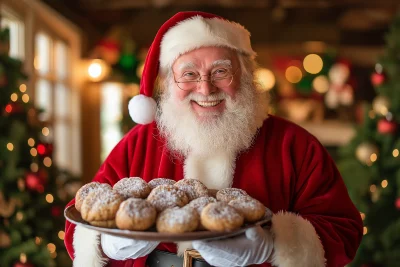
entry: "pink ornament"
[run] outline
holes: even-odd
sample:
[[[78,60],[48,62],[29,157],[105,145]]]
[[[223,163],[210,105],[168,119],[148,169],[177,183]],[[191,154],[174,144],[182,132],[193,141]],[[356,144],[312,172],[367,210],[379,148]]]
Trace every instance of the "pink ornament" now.
[[[36,174],[32,173],[28,173],[25,178],[26,186],[29,189],[33,191],[36,191],[38,186],[40,185],[40,179]]]
[[[382,73],[375,73],[377,72],[373,73],[371,77],[371,81],[374,86],[378,86],[382,84],[386,79],[385,75]]]
[[[380,119],[382,120],[379,120],[377,125],[378,131],[379,133],[384,134],[391,134],[395,132],[397,128],[397,126],[396,122],[392,121],[389,121],[385,119]]]
[[[36,191],[40,193],[43,193],[44,191],[44,179],[40,177],[41,173],[28,173],[25,178],[26,187],[30,190],[32,191]]]

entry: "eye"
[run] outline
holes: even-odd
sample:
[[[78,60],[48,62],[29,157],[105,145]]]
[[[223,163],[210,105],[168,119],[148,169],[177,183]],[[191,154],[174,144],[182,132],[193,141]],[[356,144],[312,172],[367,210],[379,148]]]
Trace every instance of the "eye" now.
[[[198,74],[195,72],[190,71],[186,71],[182,74],[181,79],[190,80],[196,80],[198,78]]]
[[[212,76],[218,78],[227,76],[229,73],[228,69],[224,68],[218,68],[220,69],[215,69],[217,70],[213,71]]]

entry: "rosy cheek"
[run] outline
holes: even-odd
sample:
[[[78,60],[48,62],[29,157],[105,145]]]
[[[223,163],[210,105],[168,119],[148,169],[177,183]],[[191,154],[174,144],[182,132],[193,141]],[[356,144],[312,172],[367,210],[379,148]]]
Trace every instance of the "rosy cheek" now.
[[[238,89],[236,88],[239,88],[235,85],[231,85],[230,87],[224,89],[223,91],[232,98],[234,99],[237,93]]]
[[[180,101],[184,100],[189,94],[191,92],[184,91],[180,89],[176,89],[175,92],[175,98]]]
[[[227,89],[226,93],[232,97],[233,98],[235,98],[236,95],[239,90],[240,86],[240,78],[239,80],[236,76],[232,83]]]

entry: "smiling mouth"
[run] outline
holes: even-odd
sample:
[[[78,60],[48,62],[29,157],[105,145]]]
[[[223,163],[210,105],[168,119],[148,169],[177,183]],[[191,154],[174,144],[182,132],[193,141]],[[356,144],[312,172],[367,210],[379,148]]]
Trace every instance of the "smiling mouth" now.
[[[215,101],[193,101],[197,104],[202,107],[212,107],[216,106],[222,102],[224,100],[219,100]]]

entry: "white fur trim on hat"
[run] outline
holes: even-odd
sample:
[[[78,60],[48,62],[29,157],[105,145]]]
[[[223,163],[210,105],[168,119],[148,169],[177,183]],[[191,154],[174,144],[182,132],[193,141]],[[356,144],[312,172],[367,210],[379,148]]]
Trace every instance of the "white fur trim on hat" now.
[[[139,124],[148,124],[154,121],[157,105],[155,101],[152,97],[148,97],[144,95],[140,94],[133,97],[129,102],[128,107],[129,113],[133,121]]]
[[[255,58],[256,54],[251,47],[250,37],[250,33],[240,24],[219,18],[206,18],[199,16],[195,16],[179,23],[168,31],[164,36],[161,43],[160,56],[160,65],[161,69],[170,68],[175,60],[181,55],[188,52],[201,47],[213,46],[222,47],[228,47]]]
[[[290,267],[294,266],[299,267],[321,267],[325,266],[325,259],[323,246],[315,229],[310,222],[299,215],[289,212],[280,212],[273,215],[271,231],[274,236],[274,253],[271,262],[273,266],[286,267]]]

